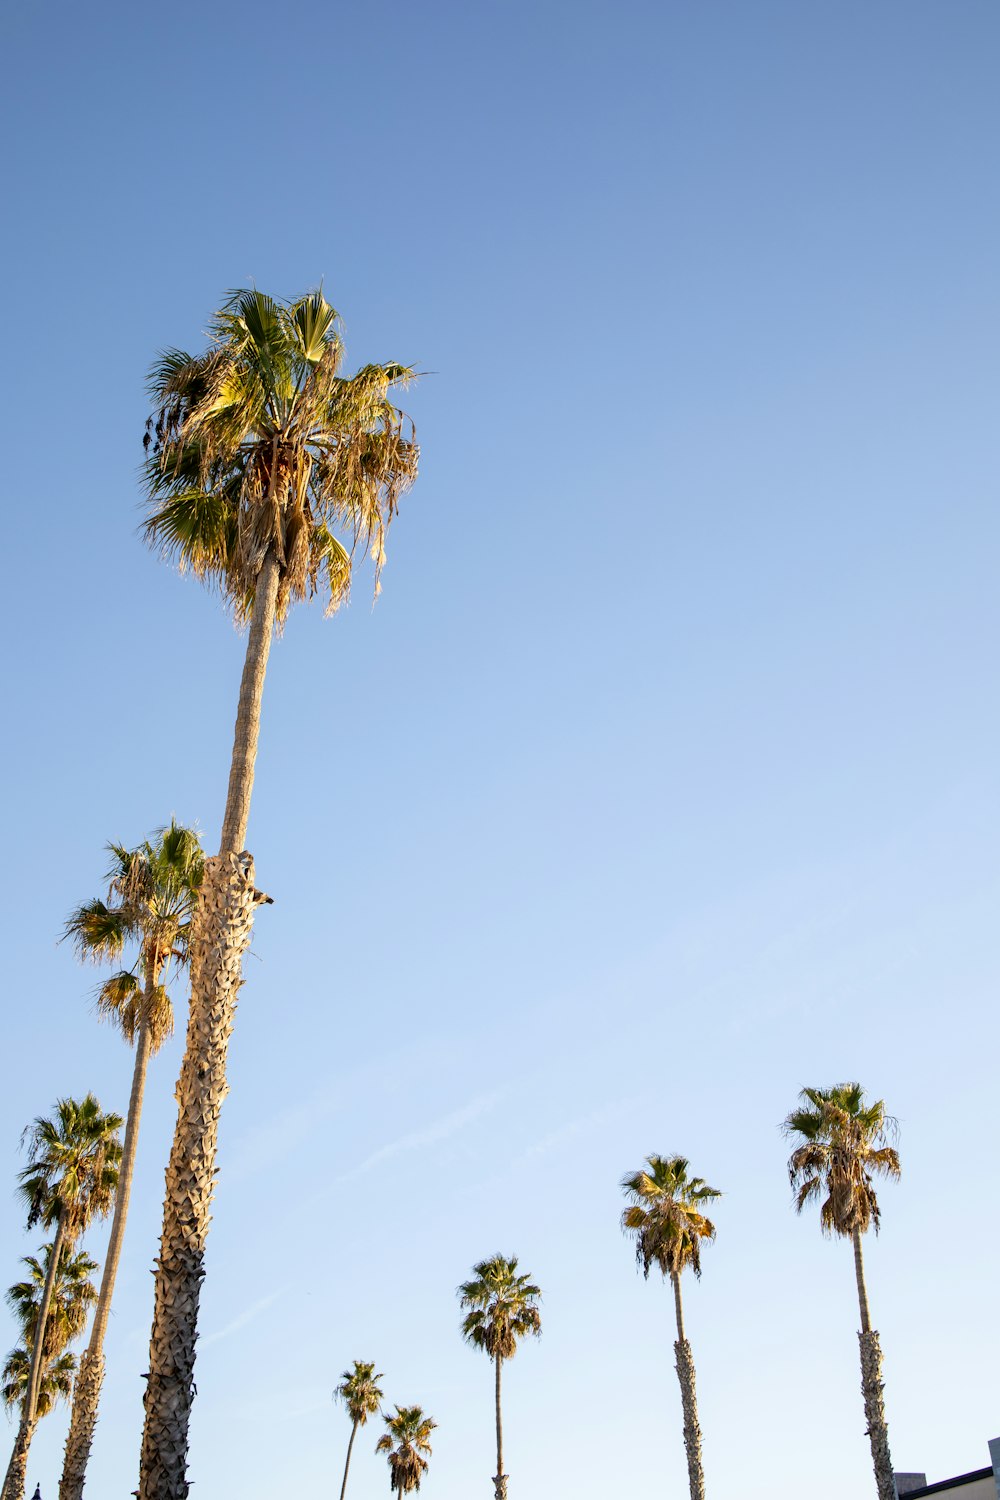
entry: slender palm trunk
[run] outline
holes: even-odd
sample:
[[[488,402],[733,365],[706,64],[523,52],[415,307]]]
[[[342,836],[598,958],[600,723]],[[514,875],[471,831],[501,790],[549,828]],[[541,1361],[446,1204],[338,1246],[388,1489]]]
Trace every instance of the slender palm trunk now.
[[[56,1277],[66,1237],[64,1220],[60,1214],[50,1255],[48,1268],[37,1315],[31,1361],[20,1421],[2,1491],[2,1500],[23,1500],[27,1454],[37,1421],[36,1411],[43,1359],[44,1340]]]
[[[503,1442],[501,1400],[501,1379],[502,1359],[498,1353],[495,1357],[495,1408],[497,1451],[497,1470],[494,1478],[495,1492],[495,1500],[506,1500],[507,1494],[507,1477],[504,1472],[503,1453]]]
[[[238,853],[242,851],[246,836],[258,745],[263,689],[273,632],[280,571],[277,557],[272,548],[265,558],[258,580],[240,689],[225,813],[223,823],[220,853]]]
[[[691,1348],[685,1336],[680,1278],[677,1274],[671,1276],[674,1294],[677,1339],[675,1345],[676,1367],[682,1396],[683,1426],[691,1500],[704,1500],[705,1488],[701,1447],[701,1432],[697,1411],[695,1370]]]
[[[340,1500],[344,1500],[346,1492],[347,1482],[349,1469],[354,1441],[359,1424],[356,1420],[352,1426],[349,1442],[342,1485]]]
[[[149,1017],[161,966],[154,957],[147,972],[142,1016],[136,1041],[134,1067],[112,1223],[97,1305],[87,1348],[81,1359],[74,1387],[72,1412],[64,1453],[64,1461],[58,1500],[81,1500],[97,1417],[105,1369],[103,1349],[126,1226],[135,1162],[147,1069],[151,1050]]]
[[[853,1237],[854,1260],[860,1310],[861,1330],[859,1334],[862,1386],[867,1427],[879,1500],[897,1500],[889,1447],[884,1402],[884,1384],[882,1380],[882,1355],[878,1332],[872,1329],[864,1270],[861,1236],[859,1230],[854,1230]]]
[[[189,941],[192,982],[186,1048],[176,1091],[178,1119],[167,1172],[163,1228],[157,1268],[138,1494],[140,1500],[188,1500],[186,1469],[199,1301],[216,1166],[218,1119],[227,1090],[226,1057],[242,975],[242,957],[250,941],[255,901],[253,859],[241,847],[245,839],[255,764],[264,678],[274,624],[279,575],[278,558],[269,550],[258,578],[239,699],[225,820],[219,856],[208,859]]]

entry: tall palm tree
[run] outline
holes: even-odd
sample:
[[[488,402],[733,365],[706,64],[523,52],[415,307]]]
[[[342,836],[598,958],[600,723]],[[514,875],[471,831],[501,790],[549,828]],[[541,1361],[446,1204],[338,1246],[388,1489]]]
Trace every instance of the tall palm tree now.
[[[33,1415],[25,1421],[27,1396],[32,1370],[32,1353],[39,1327],[39,1314],[53,1256],[54,1244],[44,1246],[41,1258],[25,1257],[22,1263],[28,1267],[29,1276],[9,1289],[6,1300],[20,1328],[23,1344],[11,1352],[3,1369],[2,1396],[7,1407],[20,1406],[22,1415],[12,1460],[14,1485],[19,1482],[23,1492],[28,1452],[38,1421],[48,1413],[56,1401],[68,1395],[76,1362],[74,1356],[66,1352],[67,1345],[81,1332],[97,1295],[90,1278],[97,1264],[84,1253],[73,1253],[64,1244],[53,1280],[43,1341],[41,1369]]]
[[[380,1437],[376,1445],[376,1452],[386,1453],[390,1471],[390,1488],[396,1492],[397,1500],[402,1500],[403,1495],[419,1489],[422,1477],[429,1467],[423,1454],[431,1455],[430,1434],[438,1425],[424,1414],[420,1406],[402,1407],[397,1404],[394,1416],[385,1415],[383,1419],[388,1430]]]
[[[358,1429],[367,1423],[368,1418],[379,1412],[383,1393],[378,1383],[384,1376],[375,1372],[374,1363],[354,1361],[352,1370],[344,1371],[334,1392],[334,1398],[342,1401],[352,1422],[341,1492],[341,1500],[345,1497],[353,1444]]]
[[[493,1361],[495,1370],[495,1406],[497,1465],[494,1481],[496,1500],[506,1500],[508,1476],[504,1473],[501,1401],[501,1373],[503,1362],[514,1357],[520,1339],[528,1335],[539,1336],[541,1329],[541,1317],[537,1304],[541,1297],[540,1288],[532,1283],[527,1275],[517,1273],[518,1258],[498,1255],[474,1265],[474,1278],[458,1287],[460,1306],[468,1311],[462,1325],[463,1336],[470,1344],[485,1351]]]
[[[634,1238],[637,1262],[647,1279],[654,1264],[671,1281],[674,1297],[677,1338],[674,1345],[682,1402],[684,1435],[691,1500],[704,1500],[705,1488],[702,1458],[701,1430],[698,1418],[694,1361],[684,1326],[681,1286],[681,1274],[689,1267],[699,1279],[701,1274],[701,1242],[715,1239],[715,1226],[703,1213],[704,1206],[722,1195],[702,1179],[689,1174],[689,1160],[680,1156],[664,1157],[654,1154],[647,1158],[646,1167],[622,1180],[622,1188],[629,1203],[622,1216],[622,1229]]]
[[[882,1100],[869,1101],[859,1082],[847,1082],[828,1089],[806,1088],[800,1092],[800,1105],[782,1122],[785,1135],[799,1143],[789,1159],[788,1168],[798,1213],[815,1199],[821,1199],[820,1220],[823,1233],[852,1240],[861,1324],[859,1336],[864,1406],[879,1500],[896,1500],[883,1396],[882,1355],[878,1332],[872,1328],[863,1262],[862,1237],[871,1227],[878,1233],[881,1218],[873,1179],[899,1180],[901,1168],[898,1151],[887,1142],[897,1129]]]
[[[197,356],[173,349],[159,357],[150,377],[154,411],[146,473],[150,504],[145,531],[150,542],[218,590],[248,632],[219,855],[208,860],[191,946],[192,986],[186,1049],[177,1089],[178,1121],[167,1171],[163,1229],[157,1273],[139,1484],[139,1500],[184,1500],[199,1298],[215,1171],[218,1117],[226,1090],[226,1054],[256,902],[253,861],[245,846],[266,668],[272,635],[293,602],[323,591],[332,611],[347,597],[357,546],[371,551],[377,578],[384,560],[386,534],[402,493],[416,476],[418,452],[408,421],[388,396],[414,372],[399,364],[369,365],[346,378],[336,313],[319,291],[283,304],[253,289],[236,292],[212,320],[209,349]]]
[[[80,1102],[65,1098],[57,1101],[53,1119],[38,1117],[24,1134],[31,1158],[19,1176],[19,1191],[28,1208],[27,1228],[39,1223],[55,1231],[32,1344],[32,1356],[20,1427],[4,1483],[2,1500],[22,1500],[25,1471],[18,1461],[19,1450],[27,1451],[22,1437],[33,1429],[42,1374],[46,1330],[56,1275],[64,1251],[71,1252],[79,1235],[95,1217],[103,1217],[110,1210],[117,1185],[121,1146],[118,1133],[123,1123],[120,1116],[103,1113],[93,1093]]]
[[[185,964],[190,923],[202,877],[204,857],[196,833],[173,821],[134,849],[110,843],[107,900],[95,899],[75,909],[67,922],[66,935],[73,940],[81,960],[119,961],[126,952],[131,961],[100,984],[97,1000],[99,1014],[112,1022],[135,1053],[118,1186],[98,1305],[87,1348],[80,1361],[65,1448],[59,1500],[82,1500],[105,1370],[103,1350],[127,1220],[148,1063],[173,1031],[173,1012],[166,985],[172,973]]]

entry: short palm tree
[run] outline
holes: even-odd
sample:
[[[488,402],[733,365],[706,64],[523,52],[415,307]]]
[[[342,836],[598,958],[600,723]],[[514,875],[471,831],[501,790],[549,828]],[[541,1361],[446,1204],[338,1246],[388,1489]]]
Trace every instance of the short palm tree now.
[[[429,1465],[423,1454],[431,1455],[430,1433],[438,1426],[431,1418],[425,1416],[420,1406],[402,1407],[397,1404],[394,1416],[385,1415],[383,1419],[387,1428],[376,1444],[376,1451],[386,1453],[390,1471],[390,1487],[401,1500],[403,1495],[420,1489],[421,1480]]]
[[[501,1372],[504,1361],[513,1358],[520,1339],[528,1335],[539,1336],[541,1329],[541,1316],[537,1305],[541,1297],[540,1288],[532,1283],[528,1276],[517,1272],[518,1258],[497,1256],[474,1265],[473,1278],[458,1288],[460,1306],[468,1311],[462,1323],[462,1335],[472,1345],[485,1351],[493,1361],[495,1372],[495,1407],[497,1466],[494,1481],[496,1500],[506,1500],[508,1476],[504,1472],[501,1400]]]
[[[675,1344],[676,1366],[681,1390],[685,1443],[691,1500],[704,1500],[705,1488],[693,1356],[685,1334],[681,1289],[681,1275],[689,1267],[699,1279],[701,1274],[700,1251],[702,1242],[715,1239],[715,1228],[702,1209],[722,1195],[702,1179],[689,1174],[689,1161],[681,1156],[663,1157],[651,1154],[642,1170],[623,1179],[621,1185],[629,1204],[622,1216],[623,1231],[634,1238],[637,1261],[647,1279],[654,1264],[673,1284],[677,1338]]]
[[[381,1373],[376,1373],[374,1363],[354,1361],[352,1369],[343,1373],[333,1395],[343,1403],[352,1422],[341,1492],[341,1500],[345,1497],[353,1444],[359,1427],[366,1425],[368,1418],[379,1413],[383,1393],[378,1383],[383,1377]]]
[[[167,1172],[163,1231],[158,1265],[139,1485],[139,1500],[184,1500],[188,1492],[186,1468],[200,1286],[214,1184],[218,1117],[226,1089],[226,1053],[256,901],[253,862],[245,847],[266,667],[273,634],[293,602],[323,592],[332,611],[347,597],[357,547],[372,553],[378,583],[387,532],[402,493],[416,475],[418,451],[405,415],[389,400],[392,389],[413,374],[400,364],[369,365],[346,377],[336,313],[319,291],[283,304],[255,290],[236,291],[211,322],[209,349],[199,355],[171,349],[157,360],[150,377],[154,411],[147,433],[148,540],[219,591],[248,632],[219,855],[208,861],[192,946],[192,982],[187,1045],[177,1089],[178,1121]]]
[[[74,1356],[66,1352],[68,1344],[81,1332],[97,1295],[90,1277],[97,1264],[84,1253],[74,1253],[64,1245],[51,1287],[48,1314],[44,1333],[40,1377],[38,1381],[33,1415],[26,1419],[25,1407],[32,1368],[32,1356],[39,1324],[39,1314],[52,1263],[53,1245],[43,1247],[41,1258],[25,1257],[22,1262],[28,1269],[28,1277],[10,1287],[6,1300],[19,1326],[23,1344],[11,1352],[4,1367],[2,1392],[5,1405],[22,1409],[12,1462],[15,1486],[19,1480],[22,1492],[29,1448],[38,1421],[48,1413],[57,1400],[68,1396],[76,1363]]]
[[[39,1223],[55,1230],[32,1343],[32,1355],[19,1432],[4,1483],[2,1500],[22,1500],[27,1449],[22,1437],[33,1429],[44,1361],[45,1337],[56,1277],[64,1252],[71,1252],[79,1235],[94,1218],[105,1216],[110,1209],[117,1185],[121,1148],[119,1133],[123,1122],[120,1116],[103,1113],[97,1099],[90,1093],[81,1101],[59,1099],[52,1120],[40,1117],[24,1132],[31,1159],[19,1176],[19,1191],[28,1208],[27,1228]]]
[[[173,1013],[167,987],[172,972],[186,964],[188,932],[203,872],[203,855],[197,834],[173,821],[134,849],[109,843],[108,899],[95,899],[75,909],[67,922],[66,935],[72,939],[81,959],[95,962],[132,960],[101,983],[97,998],[98,1013],[112,1022],[135,1053],[118,1186],[98,1305],[86,1351],[81,1358],[76,1381],[59,1494],[61,1500],[81,1500],[96,1423],[105,1368],[103,1350],[128,1214],[148,1063],[173,1031]]]
[[[814,1200],[820,1199],[820,1220],[823,1233],[852,1240],[861,1321],[860,1348],[864,1404],[879,1500],[896,1500],[883,1397],[882,1356],[878,1332],[872,1328],[863,1261],[862,1236],[870,1227],[879,1232],[880,1212],[873,1179],[899,1180],[901,1168],[897,1150],[888,1142],[896,1127],[882,1100],[869,1101],[859,1083],[851,1081],[828,1089],[806,1088],[800,1092],[800,1104],[782,1122],[785,1135],[800,1142],[789,1159],[788,1168],[798,1213]]]

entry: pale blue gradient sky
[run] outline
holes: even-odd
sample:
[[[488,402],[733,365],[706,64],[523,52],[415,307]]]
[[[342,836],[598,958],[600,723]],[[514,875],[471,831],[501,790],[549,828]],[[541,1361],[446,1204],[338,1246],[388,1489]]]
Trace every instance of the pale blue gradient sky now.
[[[159,345],[194,345],[224,290],[248,282],[293,295],[321,277],[344,317],[351,359],[404,358],[431,372],[410,397],[424,447],[423,476],[393,529],[383,598],[372,612],[363,580],[342,619],[301,610],[273,653],[250,842],[275,905],[261,912],[234,1044],[205,1291],[191,1470],[199,1500],[333,1494],[348,1433],[329,1391],[352,1357],[376,1359],[390,1400],[422,1402],[439,1421],[427,1500],[491,1494],[491,1373],[458,1339],[454,1289],[477,1257],[514,1250],[545,1288],[545,1336],[507,1374],[507,1463],[516,1500],[684,1492],[669,1296],[638,1278],[617,1226],[619,1177],[650,1151],[682,1150],[725,1195],[702,1283],[687,1294],[711,1491],[778,1500],[871,1493],[858,1384],[851,1256],[791,1214],[778,1124],[802,1084],[858,1076],[900,1116],[906,1180],[884,1195],[884,1233],[868,1254],[896,1465],[940,1476],[980,1466],[999,1427],[997,1384],[997,751],[998,96],[1000,13],[992,0],[610,4],[180,4],[19,9],[5,17],[7,668],[5,938],[8,1058],[0,1107],[0,1180],[13,1180],[20,1129],[58,1095],[94,1088],[109,1107],[127,1100],[129,1057],[88,1012],[90,977],[55,940],[68,908],[98,888],[105,839],[137,840],[174,812],[217,838],[242,645],[211,598],[155,562],[135,537],[144,370]],[[153,1068],[90,1489],[101,1500],[133,1490],[156,1243],[179,1042]],[[64,1415],[37,1437],[28,1478],[54,1500]],[[3,1216],[4,1286],[28,1249],[12,1197]],[[354,1497],[385,1492],[371,1436],[355,1457]]]

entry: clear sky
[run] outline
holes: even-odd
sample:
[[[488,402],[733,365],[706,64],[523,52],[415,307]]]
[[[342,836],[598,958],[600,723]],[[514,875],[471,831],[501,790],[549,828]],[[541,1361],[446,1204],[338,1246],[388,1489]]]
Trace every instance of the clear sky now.
[[[12,1185],[22,1127],[66,1093],[125,1108],[131,1058],[89,1010],[93,979],[56,940],[71,905],[99,891],[107,838],[133,843],[174,813],[218,839],[242,646],[216,601],[148,555],[136,535],[145,369],[161,345],[199,346],[212,308],[238,284],[293,296],[319,280],[343,315],[351,361],[399,357],[429,372],[408,398],[423,446],[422,476],[393,528],[382,599],[372,611],[364,578],[342,618],[300,610],[273,653],[249,842],[274,905],[260,912],[235,1036],[204,1300],[190,1466],[199,1500],[333,1495],[349,1430],[329,1394],[349,1360],[375,1359],[390,1401],[422,1403],[438,1421],[426,1500],[492,1494],[491,1371],[460,1342],[454,1289],[476,1258],[514,1251],[545,1289],[543,1339],[518,1355],[505,1380],[507,1467],[515,1500],[686,1492],[669,1291],[638,1277],[618,1227],[620,1177],[652,1151],[681,1151],[724,1195],[702,1281],[686,1291],[711,1493],[834,1500],[873,1492],[860,1398],[851,1253],[791,1212],[779,1123],[802,1085],[858,1077],[900,1117],[904,1182],[883,1192],[884,1232],[868,1249],[872,1311],[883,1338],[893,1461],[934,1478],[981,1466],[997,1432],[997,904],[998,900],[997,483],[1000,12],[994,0],[415,3],[119,4],[9,8],[4,23],[6,681],[5,1044],[0,1173]],[[153,1066],[88,1495],[125,1496],[134,1488],[156,1248],[178,1041]],[[42,1424],[28,1473],[55,1500],[64,1414]],[[4,1286],[33,1247],[11,1194],[1,1214]],[[351,1494],[387,1491],[372,1432],[357,1446]]]

